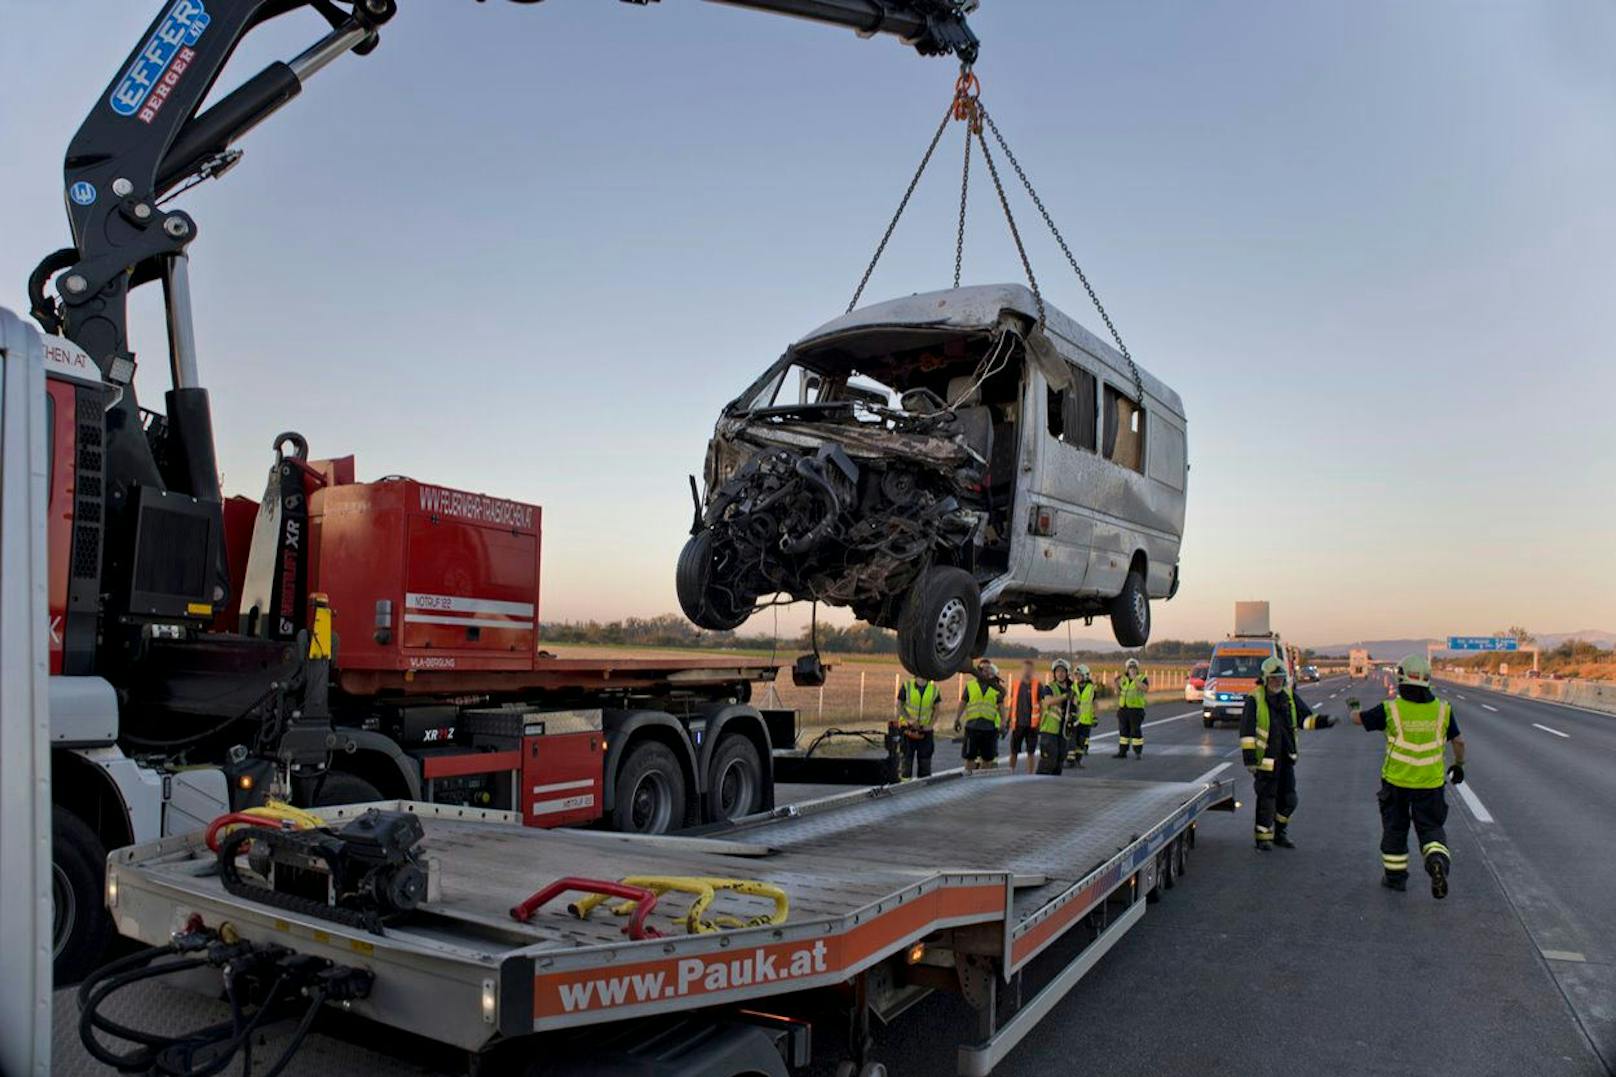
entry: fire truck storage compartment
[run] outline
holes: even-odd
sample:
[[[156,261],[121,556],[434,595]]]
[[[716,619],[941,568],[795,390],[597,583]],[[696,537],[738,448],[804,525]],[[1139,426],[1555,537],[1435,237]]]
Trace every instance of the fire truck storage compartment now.
[[[314,566],[309,590],[327,594],[339,643],[337,663],[344,670],[456,669],[514,670],[531,669],[537,643],[540,508],[536,506],[394,478],[372,483],[338,484],[317,491],[311,500]]]
[[[458,712],[457,746],[425,749],[418,752],[431,801],[518,810],[527,825],[548,827],[591,823],[600,817],[602,809],[605,742],[601,709],[550,711],[519,705],[467,709]]]

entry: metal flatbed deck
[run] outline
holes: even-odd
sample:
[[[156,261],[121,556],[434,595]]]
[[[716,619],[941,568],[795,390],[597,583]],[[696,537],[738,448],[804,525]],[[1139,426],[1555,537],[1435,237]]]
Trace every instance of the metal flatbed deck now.
[[[1096,943],[1091,963],[1143,913],[1143,895],[1176,872],[1198,814],[1232,798],[1232,782],[1150,783],[1086,778],[951,774],[901,786],[856,791],[743,822],[718,836],[645,839],[599,832],[530,829],[501,813],[410,803],[388,804],[420,814],[436,884],[424,911],[380,935],[227,894],[197,834],[119,850],[110,858],[115,917],[122,932],[158,944],[195,915],[211,928],[228,921],[243,937],[373,969],[376,989],[351,1010],[474,1051],[498,1040],[581,1026],[740,1003],[847,983],[923,944],[930,955],[906,988],[955,980],[984,1014],[982,1043],[961,1054],[962,1072],[983,1072],[1020,1037],[1017,1014],[1000,1026],[994,989],[1076,925],[1086,925]],[[603,907],[582,921],[554,901],[525,925],[511,919],[507,910],[544,885],[565,875],[617,880],[632,875],[718,876],[771,882],[791,896],[790,917],[782,924],[687,936],[679,924],[690,899],[670,892],[649,920],[665,937],[631,941],[621,931],[624,920]],[[726,894],[713,908],[745,918],[769,910],[767,899]],[[321,811],[330,818],[358,814],[356,807]],[[1021,1009],[1035,1021],[1033,999]]]

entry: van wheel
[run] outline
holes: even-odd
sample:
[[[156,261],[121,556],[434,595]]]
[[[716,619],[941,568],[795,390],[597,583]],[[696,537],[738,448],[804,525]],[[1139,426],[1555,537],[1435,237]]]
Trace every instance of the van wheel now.
[[[99,965],[115,932],[104,902],[106,850],[92,829],[77,816],[60,806],[52,806],[51,889],[53,904],[53,973],[56,986],[64,986],[81,980]]]
[[[1130,569],[1120,593],[1111,603],[1111,619],[1115,639],[1121,646],[1131,648],[1144,646],[1149,641],[1150,627],[1150,610],[1144,575],[1137,569]]]
[[[763,801],[763,772],[758,751],[749,739],[739,734],[731,734],[719,743],[710,765],[708,783],[708,797],[712,821],[723,822],[749,815],[761,810]]]
[[[685,785],[682,771],[672,751],[666,745],[650,740],[644,740],[630,749],[619,773],[611,822],[613,829],[628,833],[658,834],[667,833],[682,826],[685,818]]]
[[[975,580],[967,571],[951,566],[933,566],[922,575],[911,592],[898,628],[900,656],[905,658],[909,672],[934,680],[944,680],[967,667],[982,626],[980,591]]]
[[[751,614],[752,601],[737,602],[738,597],[715,584],[716,545],[712,529],[707,528],[691,536],[682,549],[676,567],[676,592],[682,609],[688,619],[700,627],[715,631],[729,631],[741,625]]]
[[[985,616],[982,616],[975,641],[970,652],[970,657],[973,661],[985,655],[990,643],[990,625]]]

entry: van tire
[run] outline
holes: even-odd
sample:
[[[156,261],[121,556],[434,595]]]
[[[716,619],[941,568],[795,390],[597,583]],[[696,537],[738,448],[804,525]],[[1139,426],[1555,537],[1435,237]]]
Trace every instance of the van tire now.
[[[1151,624],[1149,601],[1144,574],[1138,569],[1130,569],[1121,591],[1111,602],[1111,618],[1114,636],[1118,644],[1127,648],[1141,647],[1148,643]]]
[[[702,628],[714,631],[728,631],[738,627],[750,617],[752,611],[750,602],[743,611],[734,609],[728,596],[713,586],[715,551],[713,529],[705,528],[689,537],[680,554],[676,566],[676,592],[682,609],[688,619]]]
[[[105,905],[105,877],[106,849],[92,829],[76,815],[59,805],[52,808],[51,872],[53,907],[53,982],[59,987],[78,982],[102,963],[115,932]]]
[[[980,590],[974,578],[965,570],[950,566],[931,566],[916,582],[907,602],[898,627],[900,656],[911,673],[935,680],[945,680],[968,666],[982,626]]]
[[[973,661],[985,655],[990,644],[990,625],[985,616],[982,616],[975,641],[969,655]]]

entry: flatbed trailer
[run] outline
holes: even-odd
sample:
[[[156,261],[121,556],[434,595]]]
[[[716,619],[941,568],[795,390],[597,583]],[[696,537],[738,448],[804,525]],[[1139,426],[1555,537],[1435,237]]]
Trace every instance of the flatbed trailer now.
[[[1172,783],[950,772],[915,782],[857,790],[753,816],[700,836],[654,836],[524,828],[514,814],[403,801],[380,805],[420,816],[430,897],[417,912],[376,932],[227,892],[201,834],[169,837],[118,850],[108,858],[108,902],[120,932],[157,946],[180,934],[234,937],[261,947],[279,946],[374,975],[368,996],[343,1003],[356,1014],[465,1050],[472,1071],[507,1059],[557,1073],[601,1072],[614,1063],[648,1074],[790,1073],[809,1062],[812,1023],[830,1012],[847,1021],[847,1057],[839,1073],[884,1074],[870,1054],[870,1019],[891,1021],[935,989],[960,993],[978,1014],[975,1033],[958,1048],[958,1073],[987,1074],[1180,877],[1202,812],[1234,805],[1232,779]],[[629,940],[624,918],[603,907],[582,918],[557,901],[547,902],[524,924],[511,909],[558,879],[619,880],[632,877],[741,878],[787,894],[789,915],[769,923],[770,900],[728,891],[713,905],[750,926],[688,935],[682,925],[693,898],[676,890],[663,894],[646,921],[663,935]],[[367,805],[321,809],[328,823],[355,818]]]

